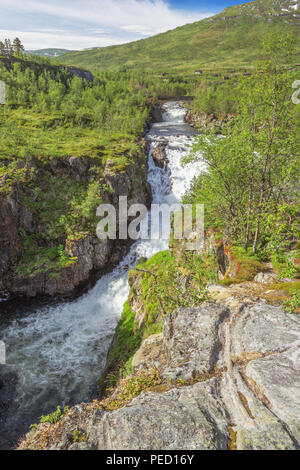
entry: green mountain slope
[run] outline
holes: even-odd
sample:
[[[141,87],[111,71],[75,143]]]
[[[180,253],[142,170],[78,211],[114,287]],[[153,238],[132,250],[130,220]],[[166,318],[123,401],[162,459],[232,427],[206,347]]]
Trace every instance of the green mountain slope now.
[[[287,59],[287,63],[293,63],[300,62],[300,9],[298,0],[257,0],[257,1],[227,8],[222,13],[195,23],[186,25],[156,36],[119,46],[113,46],[85,51],[66,54],[59,60],[63,63],[88,67],[92,69],[111,70],[118,70],[124,67],[159,71],[170,70],[192,70],[199,67],[212,69],[216,67],[242,67],[249,66],[260,57],[261,40],[268,31],[279,32],[294,31],[296,36],[296,51],[293,57]]]

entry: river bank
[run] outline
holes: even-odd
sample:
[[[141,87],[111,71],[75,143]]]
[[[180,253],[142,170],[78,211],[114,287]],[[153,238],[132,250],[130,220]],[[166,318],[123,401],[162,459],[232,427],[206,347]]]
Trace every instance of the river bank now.
[[[109,266],[119,263],[127,249],[126,244],[106,240],[100,243],[95,234],[90,230],[74,233],[67,238],[60,238],[62,250],[65,250],[64,261],[60,263],[55,252],[52,259],[48,259],[46,253],[34,262],[35,254],[30,252],[34,247],[34,238],[38,230],[42,230],[40,218],[35,212],[34,195],[26,186],[18,185],[8,197],[4,195],[0,197],[0,223],[3,228],[1,232],[1,273],[0,286],[2,297],[6,295],[31,297],[42,296],[71,296],[89,282],[96,273],[102,274]],[[131,160],[123,169],[115,168],[113,161],[107,161],[100,184],[103,189],[101,194],[102,202],[116,204],[120,195],[128,197],[129,203],[139,202],[149,206],[151,197],[150,190],[146,182],[146,164],[147,158],[141,147],[139,153],[130,155]],[[56,180],[61,181],[67,174],[70,181],[81,181],[82,185],[88,184],[92,162],[81,158],[71,158],[66,162],[52,160],[49,169],[40,169],[37,177],[41,180],[45,179],[50,171],[54,185]],[[51,252],[51,242],[43,251]],[[51,214],[50,208],[44,208]]]
[[[44,423],[37,426],[21,441],[19,449],[82,450],[293,450],[299,449],[299,353],[300,324],[299,315],[287,314],[282,308],[262,299],[272,288],[271,281],[264,283],[260,275],[260,281],[246,282],[226,288],[219,285],[210,285],[208,289],[210,298],[193,308],[180,307],[163,317],[162,331],[149,336],[141,343],[132,360],[132,371],[108,390],[106,398],[88,403],[83,403],[72,408],[54,424]],[[136,300],[141,299],[141,293],[135,293]],[[123,324],[128,323],[128,318],[124,317]]]

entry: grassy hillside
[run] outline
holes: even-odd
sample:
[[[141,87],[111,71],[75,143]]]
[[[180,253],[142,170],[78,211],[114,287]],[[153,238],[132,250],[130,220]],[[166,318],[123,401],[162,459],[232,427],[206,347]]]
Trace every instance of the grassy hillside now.
[[[192,70],[199,68],[207,69],[249,66],[261,56],[260,42],[263,37],[268,31],[279,32],[295,31],[297,43],[296,51],[293,56],[287,59],[287,63],[295,63],[300,62],[300,43],[299,39],[300,25],[300,13],[299,4],[294,0],[258,0],[253,2],[228,8],[216,16],[199,21],[153,37],[118,46],[113,46],[85,51],[66,54],[58,60],[63,63],[88,67],[92,69],[111,70],[119,70],[125,67],[159,71],[178,70]]]

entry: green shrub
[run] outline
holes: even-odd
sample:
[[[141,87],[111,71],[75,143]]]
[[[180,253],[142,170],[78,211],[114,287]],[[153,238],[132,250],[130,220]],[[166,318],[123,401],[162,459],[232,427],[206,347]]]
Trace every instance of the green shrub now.
[[[52,413],[48,415],[45,415],[41,416],[40,421],[40,423],[49,423],[51,424],[56,423],[62,418],[63,418],[69,409],[69,407],[65,406],[62,411],[60,406],[58,406],[56,410]]]
[[[69,407],[67,406],[63,408],[63,411],[59,405],[56,410],[48,415],[42,415],[40,419],[40,424],[45,423],[54,424],[56,423],[65,416],[69,409]],[[30,425],[30,429],[34,431],[37,427],[39,425],[35,423]]]
[[[300,297],[299,292],[295,291],[293,291],[291,297],[283,301],[283,306],[285,310],[289,313],[293,313],[298,309],[300,308]]]
[[[273,253],[271,258],[272,260],[273,267],[278,271],[279,279],[286,278],[292,278],[290,279],[296,278],[300,276],[300,266],[295,265],[290,258],[297,255],[299,259],[299,252],[292,252],[286,253],[278,251],[280,252]]]

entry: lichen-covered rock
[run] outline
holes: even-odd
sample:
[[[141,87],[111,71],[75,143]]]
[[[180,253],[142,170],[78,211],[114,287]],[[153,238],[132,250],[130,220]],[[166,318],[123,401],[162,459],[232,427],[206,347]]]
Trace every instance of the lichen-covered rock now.
[[[259,398],[254,395],[248,387],[240,373],[241,372],[234,368],[233,375],[238,393],[238,398],[239,402],[237,406],[237,411],[241,402],[245,415],[240,417],[236,422],[240,424],[235,426],[236,436],[236,445],[239,450],[270,450],[274,449],[283,450],[296,448],[295,443],[287,431],[285,425],[281,421],[266,405],[261,399],[265,399],[261,396]],[[227,389],[223,382],[223,395]]]
[[[93,447],[89,444],[85,442],[78,442],[80,443],[75,443],[70,446],[68,450],[73,451],[73,450],[78,451],[88,451],[93,450]]]
[[[283,311],[281,307],[272,306],[262,301],[250,306],[244,306],[242,311],[235,319],[231,327],[231,334],[232,338],[231,345],[232,354],[237,357],[247,353],[255,351],[264,354],[272,354],[284,352],[285,350],[300,346],[300,317],[296,315],[290,315]]]
[[[89,426],[88,441],[98,449],[224,449],[228,448],[264,450],[274,450],[299,449],[300,442],[300,316],[287,314],[279,307],[273,307],[262,301],[248,301],[227,294],[221,302],[207,302],[198,308],[180,308],[164,318],[163,347],[164,360],[158,362],[162,376],[167,384],[173,384],[174,388],[164,393],[154,392],[143,393],[126,406],[116,411],[98,410]],[[141,354],[146,346],[145,341],[137,355]],[[150,353],[148,367],[153,363]],[[178,388],[179,383],[185,386]]]
[[[299,412],[300,408],[300,345],[298,340],[298,345],[280,354],[276,354],[263,358],[251,361],[246,368],[245,374],[252,379],[262,391],[270,404],[271,410],[284,425],[285,429],[293,436],[294,442],[300,442],[300,416]]]
[[[216,364],[221,347],[219,335],[219,326],[228,314],[229,310],[226,306],[219,304],[211,303],[204,303],[200,308],[178,309],[170,315],[166,316],[164,323],[163,336],[163,345],[165,352],[168,365],[164,372],[164,376],[174,379],[179,378],[185,380],[189,380],[198,375],[211,372]]]
[[[270,272],[261,272],[256,275],[254,279],[255,282],[266,284],[270,284],[275,282],[278,280],[278,276],[274,273]]]
[[[5,196],[1,196],[0,199],[0,292],[4,290],[4,286],[3,277],[11,265],[17,261],[22,252],[22,245],[18,229],[18,219],[14,216],[13,208],[9,200]]]
[[[300,318],[296,315],[289,315],[283,311],[281,307],[274,307],[262,301],[249,304],[228,299],[231,309],[231,314],[229,318],[221,327],[221,333],[223,337],[223,351],[219,361],[225,369],[221,382],[221,394],[227,409],[235,425],[238,448],[243,449],[294,449],[299,447],[299,417],[300,407],[299,354],[295,353],[300,348]]]
[[[113,412],[97,411],[90,425],[89,442],[99,450],[107,449],[112,450],[192,450],[197,449],[210,450],[227,448],[228,436],[227,432],[228,418],[217,392],[218,385],[215,378],[204,383],[198,383],[193,386],[176,389],[161,394],[149,392],[133,400],[128,406]]]
[[[144,340],[141,346],[134,356],[132,360],[132,368],[138,368],[145,364],[152,365],[155,360],[160,356],[162,347],[162,341],[163,339],[162,334],[156,334],[150,336]]]

